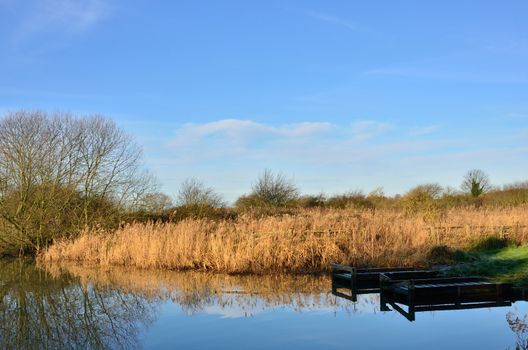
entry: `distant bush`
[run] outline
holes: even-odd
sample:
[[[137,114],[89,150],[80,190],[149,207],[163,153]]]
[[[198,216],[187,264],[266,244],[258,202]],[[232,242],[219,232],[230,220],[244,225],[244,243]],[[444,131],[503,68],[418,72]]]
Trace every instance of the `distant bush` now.
[[[301,208],[321,208],[326,206],[326,199],[324,195],[325,194],[319,194],[317,195],[305,195],[299,198],[297,202],[297,206]]]
[[[501,190],[494,190],[487,193],[481,196],[484,205],[491,207],[503,207],[516,206],[528,203],[528,188],[520,187],[513,187],[505,186],[505,188]]]
[[[436,200],[438,207],[445,209],[460,207],[476,206],[476,202],[477,202],[476,198],[475,198],[463,193],[456,193],[446,192],[441,197]]]
[[[220,208],[225,207],[225,203],[220,195],[215,192],[213,188],[205,186],[202,182],[194,178],[188,178],[182,182],[177,198],[177,203],[179,206]]]
[[[369,193],[366,198],[372,205],[374,207],[377,209],[385,208],[389,208],[393,206],[395,201],[394,198],[387,197],[384,192],[382,187],[378,187]]]
[[[423,210],[429,210],[433,209],[437,207],[437,203],[435,201],[439,199],[442,192],[442,187],[437,184],[423,184],[415,187],[408,191],[402,198],[402,203],[404,207],[407,211],[412,213]]]
[[[238,214],[234,210],[226,208],[215,208],[210,206],[198,205],[185,205],[177,207],[171,209],[168,214],[168,221],[173,222],[177,222],[186,219],[199,219],[222,220],[233,220],[237,218]]]
[[[513,190],[528,190],[528,181],[519,181],[513,183],[504,185],[503,188],[504,191]]]
[[[326,202],[326,206],[330,208],[340,209],[349,208],[374,208],[373,202],[368,198],[360,191],[352,191],[344,194],[339,195],[335,195],[329,198]]]
[[[152,193],[148,193],[141,197],[138,207],[138,211],[152,214],[153,215],[160,215],[169,209],[174,206],[172,199],[167,195],[163,193],[157,192]]]
[[[288,179],[281,173],[274,174],[269,170],[265,170],[258,178],[256,183],[252,187],[252,192],[248,195],[242,196],[236,201],[235,206],[240,210],[249,210],[257,208],[270,208],[295,207],[299,198],[299,190],[292,181]]]

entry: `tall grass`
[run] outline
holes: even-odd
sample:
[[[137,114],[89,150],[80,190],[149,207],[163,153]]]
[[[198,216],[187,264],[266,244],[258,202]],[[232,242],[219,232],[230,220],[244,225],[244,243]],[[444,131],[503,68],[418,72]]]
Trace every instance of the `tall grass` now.
[[[325,271],[331,262],[336,262],[364,266],[426,265],[428,252],[435,247],[463,248],[484,237],[508,235],[522,244],[528,239],[528,205],[505,209],[463,209],[429,213],[388,210],[330,210],[312,209],[302,210],[293,215],[258,217],[242,214],[235,220],[224,220],[188,219],[175,223],[163,223],[129,224],[113,232],[99,231],[85,231],[76,239],[55,242],[49,249],[41,253],[39,259],[44,262],[61,261],[71,261],[106,266],[116,265],[143,268],[186,270],[205,270],[232,273],[258,273],[277,272],[310,273]]]

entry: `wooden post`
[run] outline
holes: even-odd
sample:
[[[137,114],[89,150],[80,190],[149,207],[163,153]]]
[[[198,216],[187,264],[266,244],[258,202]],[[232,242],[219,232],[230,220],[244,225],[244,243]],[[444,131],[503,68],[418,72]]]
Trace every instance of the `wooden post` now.
[[[503,287],[502,283],[497,283],[496,286],[496,294],[497,300],[495,300],[499,303],[502,303],[504,299],[503,294]]]
[[[351,289],[353,289],[357,287],[357,269],[354,267],[352,267],[351,272],[351,279],[350,283]]]
[[[386,298],[387,300],[385,293],[386,295],[385,287],[386,289],[385,282],[387,279],[387,278],[384,274],[380,274],[379,278],[380,280],[380,310],[383,311],[390,311],[389,307],[388,309]]]
[[[408,285],[408,292],[409,316],[409,320],[414,322],[415,318],[415,285],[414,280],[410,279]]]
[[[357,270],[354,266],[351,271],[351,279],[350,283],[352,296],[352,299],[355,303],[357,300]]]

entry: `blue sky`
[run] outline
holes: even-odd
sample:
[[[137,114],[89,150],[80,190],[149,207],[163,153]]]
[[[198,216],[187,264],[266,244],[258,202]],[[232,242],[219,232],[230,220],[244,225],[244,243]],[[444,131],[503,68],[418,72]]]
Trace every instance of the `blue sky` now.
[[[400,193],[419,183],[433,182],[458,187],[466,170],[482,167],[496,184],[528,179],[528,1],[241,1],[0,0],[0,113],[21,108],[70,111],[81,114],[100,113],[113,118],[144,146],[146,166],[158,177],[164,191],[174,195],[183,179],[194,175],[231,200],[248,191],[259,172],[266,168],[291,176],[305,193],[332,193],[361,189],[367,192],[381,185],[388,194]]]

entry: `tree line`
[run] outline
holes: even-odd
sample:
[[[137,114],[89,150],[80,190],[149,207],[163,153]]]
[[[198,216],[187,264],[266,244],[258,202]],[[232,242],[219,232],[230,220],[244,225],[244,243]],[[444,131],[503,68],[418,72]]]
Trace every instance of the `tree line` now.
[[[380,187],[368,194],[358,191],[328,196],[324,194],[302,195],[294,181],[283,174],[265,170],[258,176],[249,193],[239,197],[231,206],[215,190],[194,178],[189,178],[182,183],[175,198],[156,191],[155,181],[143,167],[141,147],[111,120],[100,115],[79,116],[68,113],[48,113],[41,111],[20,110],[8,113],[0,119],[0,254],[17,254],[37,251],[49,245],[56,239],[75,236],[84,229],[98,227],[113,228],[124,222],[143,220],[179,220],[187,218],[233,219],[241,213],[261,215],[274,215],[306,208],[346,208],[379,209],[388,208],[414,211],[463,206],[504,206],[528,203],[528,183],[520,183],[494,189],[486,172],[476,169],[467,172],[459,189],[444,188],[437,183],[418,185],[403,195],[387,196]]]
[[[366,194],[358,190],[328,196],[323,193],[312,195],[303,195],[294,181],[283,174],[266,169],[258,176],[249,193],[241,196],[230,206],[210,187],[194,178],[184,180],[174,201],[166,195],[159,193],[152,196],[158,201],[151,201],[147,211],[168,214],[167,220],[177,220],[189,217],[199,218],[232,217],[242,213],[261,215],[271,215],[289,213],[295,213],[296,209],[319,208],[342,209],[389,209],[400,210],[411,213],[460,207],[507,207],[528,203],[528,182],[520,182],[500,187],[492,186],[489,177],[482,169],[471,169],[465,174],[459,189],[444,187],[437,183],[432,183],[417,185],[402,195],[387,196],[380,187]]]

